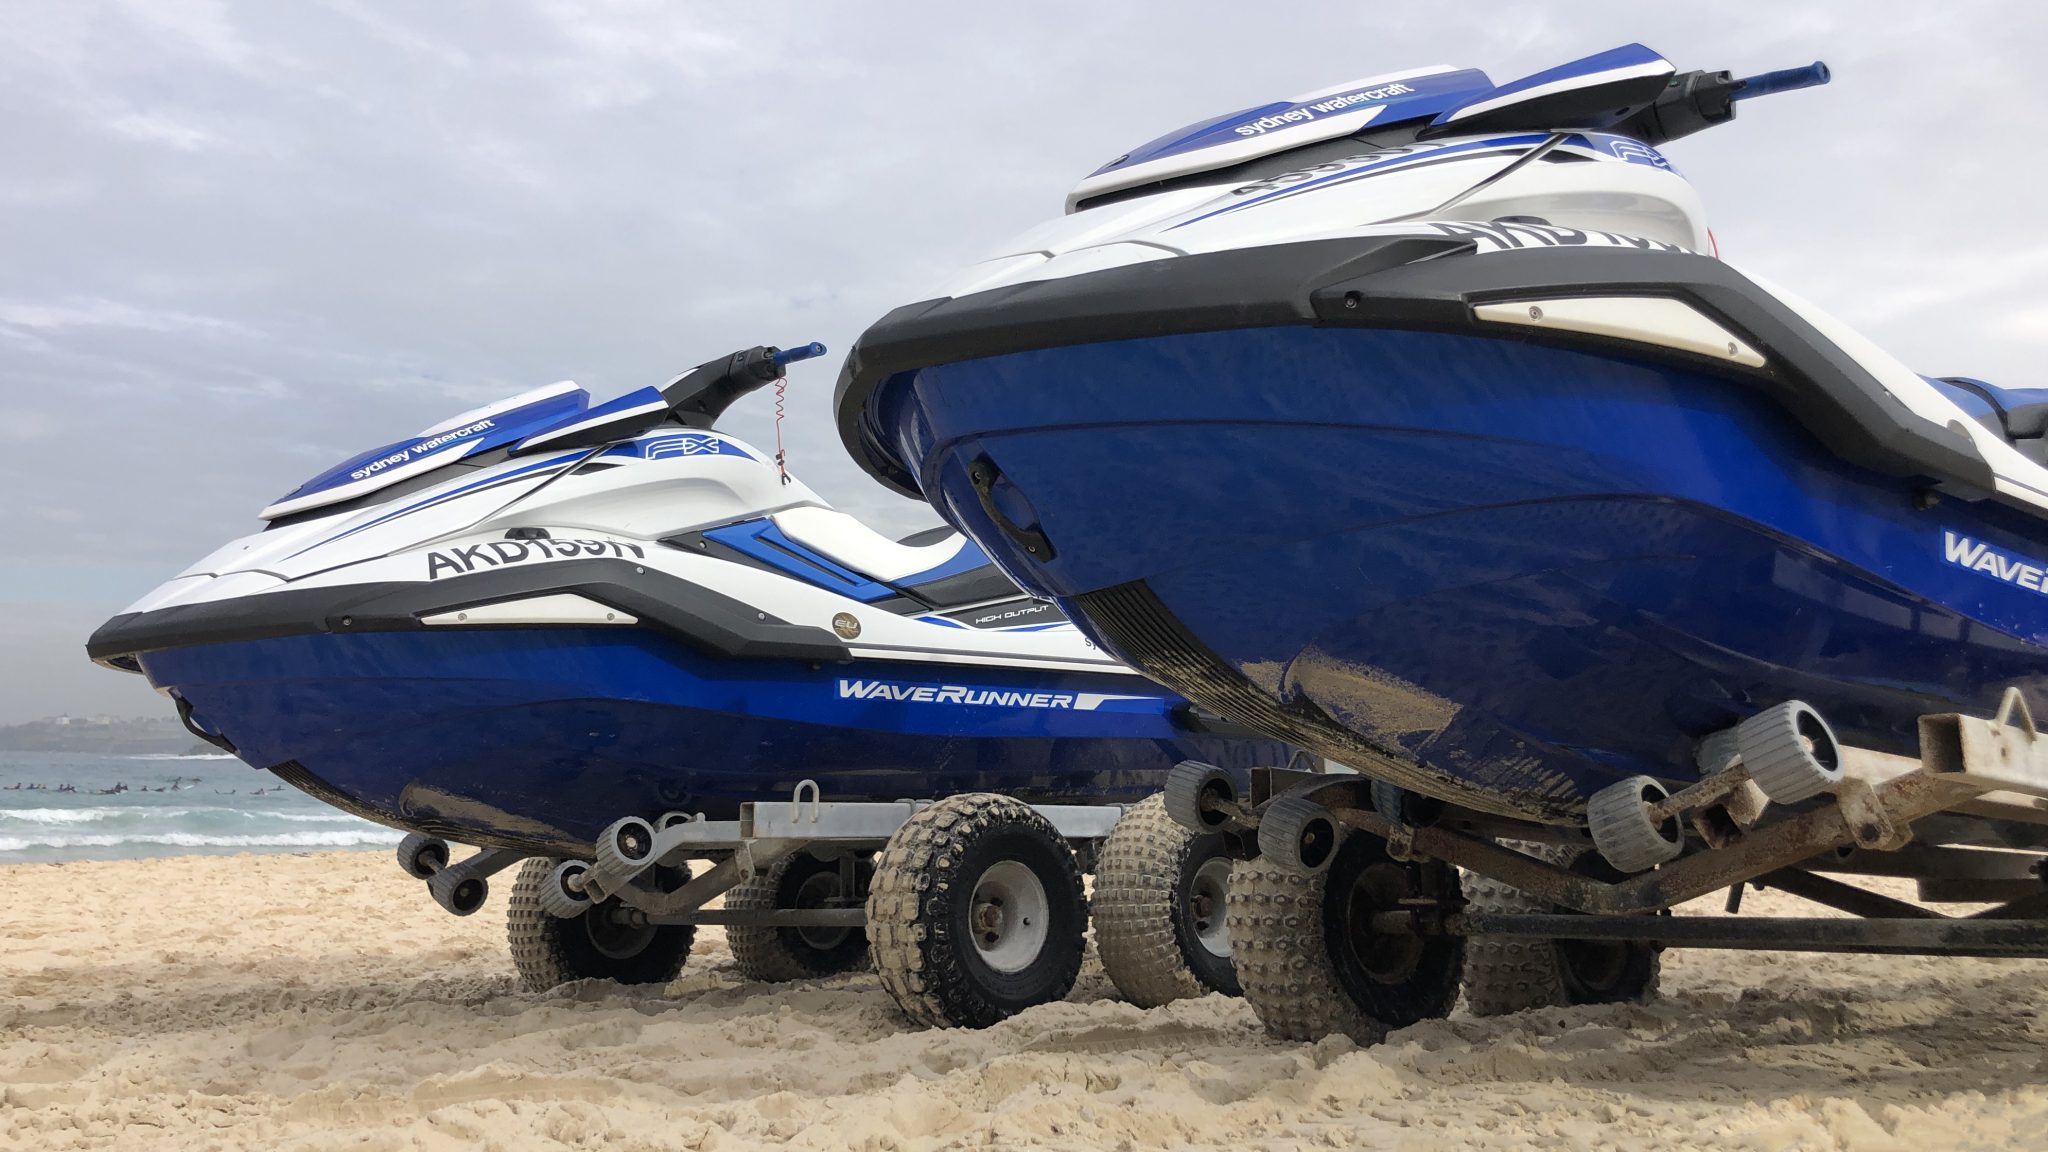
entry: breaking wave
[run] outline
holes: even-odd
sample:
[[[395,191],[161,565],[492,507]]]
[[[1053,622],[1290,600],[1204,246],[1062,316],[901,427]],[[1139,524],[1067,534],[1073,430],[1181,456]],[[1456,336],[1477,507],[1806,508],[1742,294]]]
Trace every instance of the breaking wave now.
[[[343,847],[397,843],[402,834],[394,830],[371,825],[359,828],[253,835],[217,835],[177,832],[138,832],[131,835],[103,834],[0,836],[0,853],[42,848],[51,849],[102,848],[138,846],[159,846],[185,848],[217,848]]]

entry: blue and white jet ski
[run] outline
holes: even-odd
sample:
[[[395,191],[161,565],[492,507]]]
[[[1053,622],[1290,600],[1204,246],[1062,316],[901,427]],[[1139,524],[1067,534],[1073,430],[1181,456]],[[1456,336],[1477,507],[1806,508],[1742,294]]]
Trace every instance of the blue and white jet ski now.
[[[744,802],[786,796],[806,778],[834,801],[887,800],[995,790],[1031,802],[1131,802],[1157,790],[1169,766],[1186,756],[1245,766],[1286,760],[1279,744],[1200,715],[1086,641],[1052,604],[1023,595],[972,543],[946,528],[888,540],[781,472],[779,461],[712,427],[733,400],[782,378],[785,363],[823,352],[817,345],[786,351],[755,347],[601,405],[567,382],[475,410],[335,466],[264,509],[265,529],[219,548],[106,622],[87,646],[95,661],[148,676],[202,736],[330,804],[396,828],[539,856],[588,856],[597,833],[617,819],[680,812],[729,821]]]
[[[1079,183],[1059,217],[1003,246],[938,291],[874,324],[848,359],[837,397],[846,447],[885,485],[929,500],[1032,593],[1052,598],[1110,651],[1200,704],[1417,790],[1485,812],[1557,824],[1582,820],[1588,796],[1633,775],[1690,781],[1696,740],[1788,699],[1811,703],[1846,741],[1908,753],[1923,713],[1990,713],[2009,684],[2034,693],[2048,669],[2048,469],[2042,436],[2048,393],[1921,376],[1818,309],[1719,258],[1698,196],[1660,147],[1732,116],[1742,100],[1826,80],[1823,66],[1747,79],[1685,71],[1635,44],[1502,86],[1473,69],[1431,68],[1376,77],[1193,125],[1130,151]]]
[[[1429,68],[1375,77],[1198,123],[1121,155],[1074,188],[1066,212],[869,328],[847,360],[836,398],[843,442],[879,481],[930,502],[1031,593],[1052,598],[1106,649],[1205,708],[1360,769],[1366,778],[1254,776],[1248,797],[1222,771],[1187,764],[1170,775],[1164,804],[1181,827],[1232,836],[1227,919],[1237,976],[1269,1030],[1297,1039],[1341,1030],[1364,1042],[1465,1001],[1479,1014],[1652,995],[1663,946],[2048,956],[2048,738],[2036,724],[2048,669],[2048,393],[1921,376],[1818,309],[1719,258],[1698,197],[1660,148],[1734,116],[1742,100],[1826,81],[1824,65],[1750,77],[1688,72],[1635,44],[1499,86],[1474,69]],[[1751,879],[1852,915],[1830,919],[1655,915]],[[1915,877],[1923,903],[1996,902],[1970,918],[1945,916],[1823,873]]]

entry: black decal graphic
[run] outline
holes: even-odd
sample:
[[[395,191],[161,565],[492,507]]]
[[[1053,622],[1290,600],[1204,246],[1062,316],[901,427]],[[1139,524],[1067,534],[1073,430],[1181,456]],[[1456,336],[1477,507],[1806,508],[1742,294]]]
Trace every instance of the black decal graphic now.
[[[1486,224],[1458,222],[1460,223],[1436,223],[1432,226],[1445,235],[1460,238],[1469,238],[1487,242],[1496,248],[1507,247],[1520,247],[1519,243],[1511,243],[1502,239],[1502,232]]]
[[[1609,246],[1668,252],[1685,252],[1684,247],[1662,241],[1597,230],[1582,230],[1543,223],[1511,220],[1491,223],[1469,222],[1430,222],[1429,226],[1443,235],[1478,241],[1485,245],[1480,251],[1497,251],[1536,246],[1581,246],[1599,243]]]
[[[454,549],[455,560],[462,562],[464,572],[474,571],[479,560],[483,561],[485,567],[496,567],[496,561],[484,553],[484,544]]]
[[[1524,233],[1543,245],[1581,245],[1585,243],[1585,234],[1572,229],[1524,221],[1500,221],[1495,224],[1504,234]]]
[[[624,558],[629,550],[635,559],[645,559],[646,553],[640,545],[624,541],[591,539],[571,540],[538,538],[526,540],[498,540],[442,551],[428,552],[428,579],[438,579],[444,575],[460,575],[476,571],[480,567],[487,569],[538,560],[564,559],[582,556]]]

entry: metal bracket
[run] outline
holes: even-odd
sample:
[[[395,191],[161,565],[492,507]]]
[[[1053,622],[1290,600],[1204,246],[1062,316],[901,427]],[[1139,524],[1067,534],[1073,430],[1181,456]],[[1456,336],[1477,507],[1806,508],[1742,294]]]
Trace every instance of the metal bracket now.
[[[816,781],[806,779],[795,786],[788,801],[742,803],[738,820],[711,821],[700,818],[672,822],[658,828],[645,860],[665,862],[686,859],[700,853],[729,853],[727,858],[674,893],[662,896],[632,884],[633,877],[604,876],[593,867],[585,880],[594,901],[614,897],[651,915],[687,912],[796,851],[806,849],[828,854],[836,850],[879,850],[901,826],[933,801],[853,802],[823,801]],[[1118,805],[1034,805],[1062,837],[1074,840],[1097,840],[1107,836],[1126,809]]]
[[[652,920],[693,911],[728,891],[739,883],[802,848],[802,842],[778,841],[756,841],[737,846],[732,856],[718,863],[701,876],[695,877],[673,893],[661,894],[629,884],[616,892],[600,894],[593,897],[616,896],[620,902],[645,914]]]
[[[2002,695],[2000,706],[1994,718],[1994,724],[2003,727],[2010,727],[2012,715],[2017,712],[2023,722],[2027,736],[2030,741],[2038,738],[2039,733],[2030,709],[2017,686],[2009,686]]]
[[[530,853],[508,849],[482,849],[460,861],[440,869],[425,880],[430,896],[445,910],[458,915],[467,915],[477,910],[484,903],[486,889],[479,888],[473,894],[464,894],[464,887],[472,881],[480,881],[526,858]]]
[[[1404,823],[1391,823],[1386,837],[1387,855],[1394,861],[1407,862],[1415,858],[1414,842],[1415,828]]]
[[[798,782],[793,790],[789,818],[793,824],[801,821],[804,798],[808,790],[811,806],[811,814],[810,823],[815,825],[818,821],[821,802],[821,789],[815,780],[807,778]]]
[[[2048,956],[2048,922],[2020,919],[1959,920],[1943,918],[1833,918],[1589,916],[1466,912],[1450,919],[1449,930],[1466,935],[1635,941],[1690,948],[1751,949],[1880,954],[1920,954],[1978,956]]]
[[[2016,686],[2007,688],[1995,717],[1988,720],[1954,714],[1923,716],[1920,721],[1922,758],[1927,772],[1966,784],[1973,793],[2004,791],[2035,797],[2048,797],[2048,741],[2042,740],[2030,709]]]
[[[451,864],[435,873],[436,878],[446,876],[454,883],[473,878],[487,878],[529,857],[532,853],[507,849],[482,849],[459,861]]]
[[[1910,825],[1900,825],[1893,820],[1870,783],[1864,779],[1848,776],[1837,786],[1834,793],[1836,801],[1856,846],[1867,850],[1888,851],[1903,847],[1913,839]]]

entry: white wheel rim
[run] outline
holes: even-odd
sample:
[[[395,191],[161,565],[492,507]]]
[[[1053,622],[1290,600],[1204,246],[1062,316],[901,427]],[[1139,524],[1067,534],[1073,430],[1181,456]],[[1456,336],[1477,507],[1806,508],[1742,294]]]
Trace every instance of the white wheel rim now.
[[[1038,958],[1049,935],[1049,902],[1043,885],[1031,869],[1018,861],[1004,860],[989,867],[975,883],[968,912],[970,928],[978,956],[993,970],[1007,974],[1022,971]]]
[[[1210,955],[1228,959],[1232,953],[1226,930],[1225,902],[1231,863],[1228,858],[1216,857],[1203,862],[1197,869],[1190,888],[1190,919],[1197,941]]]

